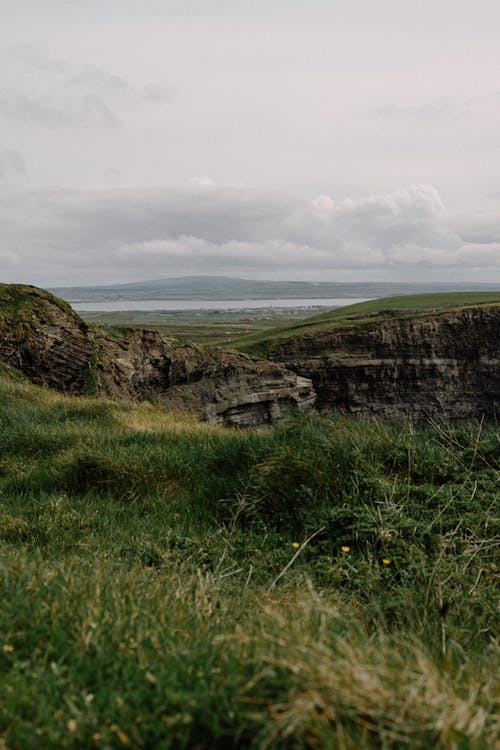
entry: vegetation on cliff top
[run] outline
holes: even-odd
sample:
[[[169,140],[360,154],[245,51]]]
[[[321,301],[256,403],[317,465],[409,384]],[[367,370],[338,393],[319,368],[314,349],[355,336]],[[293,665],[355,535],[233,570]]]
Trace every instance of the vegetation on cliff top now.
[[[284,342],[296,337],[309,336],[335,329],[342,329],[375,324],[392,317],[414,317],[431,314],[440,314],[469,307],[484,306],[498,306],[500,302],[500,291],[472,291],[413,295],[409,296],[382,298],[346,306],[313,316],[292,325],[276,328],[270,332],[246,336],[226,343],[231,344],[243,351],[258,355],[264,355],[278,348]]]
[[[475,425],[421,429],[300,414],[272,431],[234,432],[199,424],[156,407],[66,397],[30,385],[15,371],[0,367],[0,666],[0,744],[8,748],[355,748],[441,748],[466,750],[494,748],[499,734],[497,601],[494,588],[498,557],[498,500],[500,445],[497,429]]]
[[[0,283],[0,325],[4,319],[11,319],[14,315],[19,319],[28,319],[29,315],[35,312],[47,312],[47,302],[51,303],[67,314],[72,316],[76,315],[68,303],[48,292],[40,288],[28,285],[14,284],[6,284]]]

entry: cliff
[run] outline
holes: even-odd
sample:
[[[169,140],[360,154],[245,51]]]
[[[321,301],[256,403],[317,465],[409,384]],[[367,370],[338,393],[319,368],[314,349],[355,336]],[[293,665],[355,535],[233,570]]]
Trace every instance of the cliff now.
[[[500,304],[493,301],[432,310],[394,307],[423,298],[406,298],[377,301],[371,313],[363,304],[310,319],[291,329],[275,333],[257,345],[267,360],[219,348],[206,350],[151,331],[136,331],[119,335],[103,329],[90,327],[63,301],[35,287],[0,285],[0,360],[21,370],[35,382],[69,393],[94,393],[120,399],[159,399],[188,410],[204,420],[249,427],[276,421],[291,408],[308,409],[315,403],[320,411],[340,410],[352,414],[418,421],[430,420],[497,419],[500,403]]]
[[[500,305],[486,304],[461,309],[414,313],[387,311],[352,317],[334,326],[325,326],[311,333],[297,333],[271,346],[267,356],[298,374],[312,380],[317,396],[317,407],[322,411],[340,410],[352,414],[419,421],[434,419],[459,420],[471,418],[495,420],[500,412]]]
[[[276,421],[292,407],[306,409],[313,405],[315,398],[310,381],[287,370],[278,364],[221,349],[203,350],[154,332],[140,331],[119,336],[89,326],[63,301],[45,291],[32,287],[16,285],[0,285],[0,361],[21,370],[35,383],[73,394],[94,393],[122,399],[159,399],[185,409],[210,422],[242,426],[254,426]]]
[[[88,327],[70,307],[67,303],[43,290],[21,285],[0,285],[0,360],[21,370],[35,383],[70,393],[82,393],[85,388],[94,352],[93,346]]]

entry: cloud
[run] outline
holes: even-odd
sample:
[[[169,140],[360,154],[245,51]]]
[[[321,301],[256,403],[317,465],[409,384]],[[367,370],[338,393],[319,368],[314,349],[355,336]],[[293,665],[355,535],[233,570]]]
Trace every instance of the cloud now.
[[[421,124],[431,125],[467,117],[472,112],[477,113],[481,112],[498,118],[498,106],[500,102],[500,91],[495,91],[482,96],[472,97],[462,100],[458,100],[443,98],[438,98],[411,105],[405,105],[390,103],[374,108],[368,111],[381,118],[388,119],[411,120]]]
[[[15,269],[19,263],[21,259],[18,254],[8,250],[0,250],[0,269]]]
[[[23,120],[45,127],[53,128],[79,126],[116,126],[120,120],[101,96],[80,93],[76,96],[69,96],[64,98],[59,95],[53,96],[19,93],[14,90],[4,90],[0,95],[0,113],[7,118]]]
[[[26,169],[24,160],[22,154],[18,151],[14,149],[5,149],[0,152],[0,181],[14,181],[23,180],[26,176]]]
[[[473,220],[466,221],[462,227],[460,233],[462,240],[466,243],[473,245],[490,245],[496,243],[500,243],[500,223],[498,220],[498,215],[494,212],[485,212],[480,214]]]
[[[216,186],[216,182],[207,176],[196,176],[198,177],[193,177],[189,179],[189,185],[194,187],[205,188],[211,188]]]
[[[5,51],[2,56],[7,64],[3,67],[9,71],[10,81],[0,89],[0,114],[5,118],[22,121],[48,128],[101,127],[108,128],[117,126],[128,111],[142,104],[157,105],[171,100],[174,95],[172,89],[162,82],[150,83],[141,88],[135,87],[124,78],[94,65],[78,66],[53,58],[36,45],[17,45]]]
[[[146,102],[158,103],[169,102],[176,98],[176,91],[173,86],[170,85],[163,82],[153,83],[147,84],[140,90],[139,95],[142,100]]]
[[[35,44],[19,43],[10,46],[3,54],[8,57],[13,64],[23,67],[27,70],[36,69],[40,72],[45,72],[62,74],[71,72],[72,66],[67,62],[54,58],[42,48]]]
[[[378,246],[386,248],[393,245],[404,245],[407,241],[416,242],[421,245],[436,241],[436,226],[444,212],[444,207],[437,191],[434,187],[424,185],[405,188],[389,194],[364,197],[356,201],[349,199],[336,201],[325,195],[305,202],[304,207],[290,220],[290,228],[304,240],[312,235],[316,244],[327,247],[334,243],[358,243],[364,246],[369,238],[370,246]],[[440,236],[439,243],[444,239]]]
[[[3,248],[14,255],[0,261],[0,274],[5,278],[46,285],[92,283],[146,279],[197,273],[254,277],[329,279],[461,280],[500,281],[500,215],[488,215],[488,223],[449,219],[436,188],[424,185],[410,186],[387,194],[339,200],[326,195],[305,199],[238,186],[220,185],[203,178],[179,190],[156,188],[113,189],[88,191],[51,188],[28,190],[19,186],[0,190],[0,223],[3,228]]]

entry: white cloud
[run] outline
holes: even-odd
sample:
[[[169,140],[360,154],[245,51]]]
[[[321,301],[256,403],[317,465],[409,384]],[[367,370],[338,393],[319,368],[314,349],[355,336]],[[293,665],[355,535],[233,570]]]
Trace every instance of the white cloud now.
[[[500,214],[489,216],[482,241],[465,239],[471,224],[448,218],[437,190],[431,186],[411,186],[386,194],[337,201],[326,195],[311,199],[296,199],[288,195],[202,182],[177,190],[146,188],[81,191],[52,188],[29,190],[18,186],[0,190],[0,219],[4,257],[0,257],[1,278],[45,285],[115,282],[201,273],[253,277],[328,279],[461,280],[500,281]]]
[[[61,0],[2,0],[0,17],[0,79],[2,147],[18,148],[29,160],[31,183],[86,187],[110,184],[102,175],[112,169],[122,172],[121,184],[181,185],[193,175],[211,175],[220,183],[242,183],[293,191],[310,196],[324,194],[335,198],[390,194],[397,185],[434,184],[455,212],[494,208],[495,197],[484,197],[498,191],[500,106],[498,75],[500,59],[497,0],[470,3],[442,0],[431,3],[403,3],[397,0],[344,2],[275,0],[269,3],[195,0],[92,0],[82,3]]]
[[[205,188],[211,188],[216,186],[216,182],[208,176],[196,176],[198,177],[193,177],[189,179],[188,184],[194,187]]]

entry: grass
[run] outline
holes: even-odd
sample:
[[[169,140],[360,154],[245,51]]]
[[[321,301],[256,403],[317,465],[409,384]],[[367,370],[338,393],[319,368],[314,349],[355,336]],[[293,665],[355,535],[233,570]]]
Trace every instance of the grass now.
[[[163,334],[211,346],[217,345],[230,339],[234,341],[241,337],[264,333],[284,324],[291,324],[310,315],[312,311],[301,308],[271,308],[237,311],[228,310],[144,311],[116,312],[81,312],[82,317],[89,323],[106,326],[109,331],[120,328],[153,330]]]
[[[33,313],[40,313],[47,316],[47,301],[53,304],[66,314],[74,315],[68,303],[61,299],[55,297],[49,293],[41,289],[27,285],[13,284],[4,284],[0,283],[0,330],[6,319],[12,326],[12,319],[17,319],[18,323],[27,326],[32,324],[31,318]]]
[[[13,748],[368,748],[436,748],[464,750],[495,748],[500,731],[496,578],[498,574],[498,501],[500,442],[497,429],[476,424],[421,429],[302,414],[271,430],[239,432],[199,424],[158,407],[69,398],[33,386],[12,370],[0,368],[0,747]]]
[[[382,298],[343,307],[309,317],[305,320],[291,325],[276,328],[271,332],[254,333],[224,342],[247,352],[258,355],[263,355],[275,350],[285,341],[298,336],[308,336],[338,328],[350,328],[372,324],[396,315],[400,318],[409,316],[413,317],[430,313],[443,313],[451,310],[481,305],[490,306],[500,304],[500,291],[473,291],[471,292],[459,292],[424,294]]]
[[[284,309],[266,308],[259,310],[231,311],[148,311],[112,312],[83,312],[82,316],[88,323],[106,326],[109,330],[123,328],[133,329],[144,328],[207,345],[220,345],[236,347],[254,354],[264,354],[274,349],[279,342],[298,335],[309,335],[336,327],[350,327],[369,324],[388,317],[397,312],[399,317],[419,315],[434,311],[444,311],[463,306],[500,303],[500,292],[489,291],[422,294],[376,299],[343,307],[313,315],[307,309],[299,308]]]

